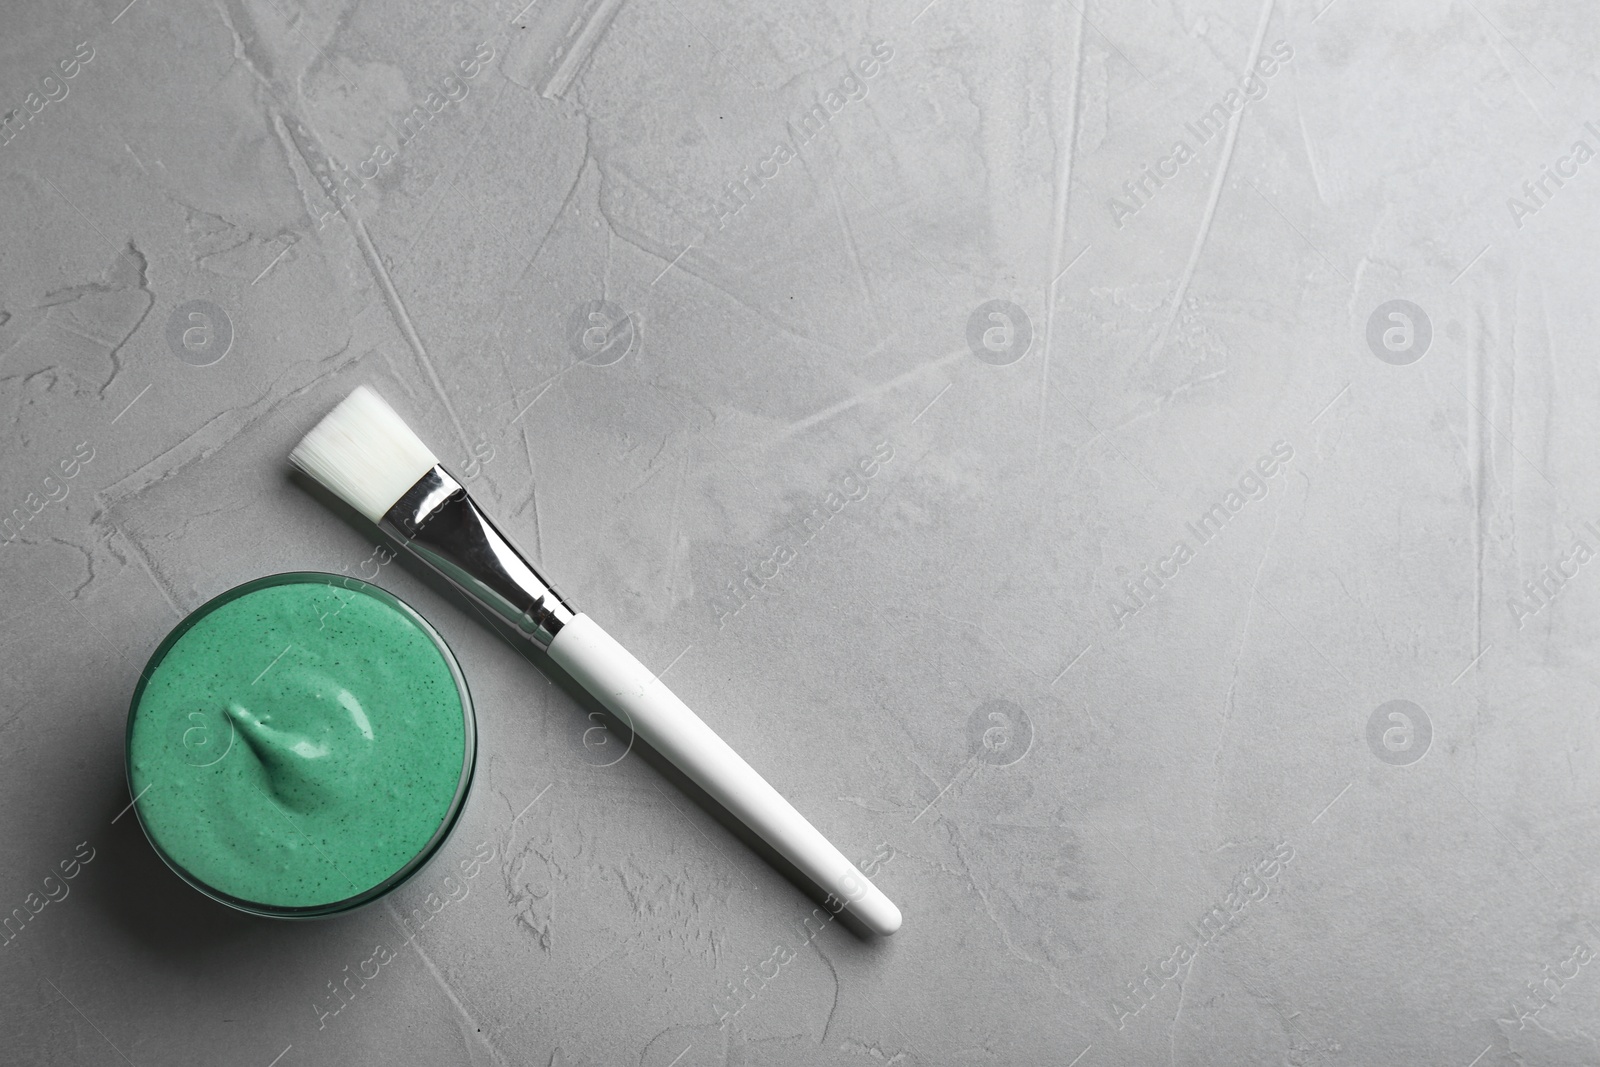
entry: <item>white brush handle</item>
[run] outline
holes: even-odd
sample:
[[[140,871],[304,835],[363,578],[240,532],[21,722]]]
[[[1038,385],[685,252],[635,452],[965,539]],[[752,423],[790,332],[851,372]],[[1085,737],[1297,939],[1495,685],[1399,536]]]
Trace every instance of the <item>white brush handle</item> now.
[[[547,649],[551,658],[647,742],[818,885],[839,900],[876,934],[891,934],[901,926],[901,911],[763,778],[657,678],[587,615],[579,614],[560,629]]]

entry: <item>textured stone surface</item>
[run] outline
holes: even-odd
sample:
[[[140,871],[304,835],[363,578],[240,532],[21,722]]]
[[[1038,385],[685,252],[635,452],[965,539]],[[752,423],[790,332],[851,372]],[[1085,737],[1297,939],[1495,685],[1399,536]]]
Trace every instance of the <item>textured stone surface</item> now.
[[[616,1065],[1585,1064],[1600,1063],[1597,706],[1600,590],[1595,265],[1600,180],[1596,21],[1582,3],[1493,3],[805,4],[777,9],[675,0],[560,0],[316,5],[260,0],[8,5],[0,24],[0,390],[0,588],[0,910],[39,908],[0,948],[0,1045],[11,1063]],[[166,872],[131,817],[121,768],[125,707],[145,659],[180,616],[238,581],[289,568],[370,573],[433,620],[462,658],[478,703],[483,755],[470,807],[442,859],[381,906],[300,926],[228,914]],[[392,400],[561,588],[665,679],[904,908],[905,929],[882,942],[803,921],[815,905],[643,758],[599,743],[586,707],[401,563],[374,563],[372,536],[288,475],[288,448],[340,395],[366,381]],[[378,968],[346,1005],[330,984]]]

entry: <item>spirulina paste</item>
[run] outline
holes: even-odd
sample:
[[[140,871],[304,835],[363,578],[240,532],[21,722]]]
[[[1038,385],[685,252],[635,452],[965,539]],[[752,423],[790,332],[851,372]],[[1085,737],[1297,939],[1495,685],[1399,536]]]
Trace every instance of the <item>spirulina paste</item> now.
[[[468,689],[448,647],[420,615],[393,596],[362,581],[334,575],[293,572],[252,581],[220,595],[187,617],[162,643],[146,668],[131,704],[127,738],[127,772],[138,815],[152,844],[173,869],[202,892],[245,911],[294,917],[328,914],[380,897],[420,866],[440,846],[464,803],[475,759],[475,730]]]

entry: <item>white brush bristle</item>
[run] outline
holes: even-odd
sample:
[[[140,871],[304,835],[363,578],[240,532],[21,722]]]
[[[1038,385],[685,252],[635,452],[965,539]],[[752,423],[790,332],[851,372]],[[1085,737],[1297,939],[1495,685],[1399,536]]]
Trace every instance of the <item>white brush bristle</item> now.
[[[290,453],[290,461],[375,523],[439,460],[393,409],[370,388],[361,385],[322,419]]]

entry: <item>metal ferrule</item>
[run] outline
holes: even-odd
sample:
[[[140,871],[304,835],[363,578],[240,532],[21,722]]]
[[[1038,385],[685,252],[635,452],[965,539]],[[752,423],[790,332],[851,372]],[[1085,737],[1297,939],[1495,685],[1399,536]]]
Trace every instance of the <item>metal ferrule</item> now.
[[[541,649],[547,651],[556,634],[576,615],[545,579],[526,561],[472,500],[463,486],[440,466],[435,465],[389,509],[379,526],[462,592],[494,614]]]

